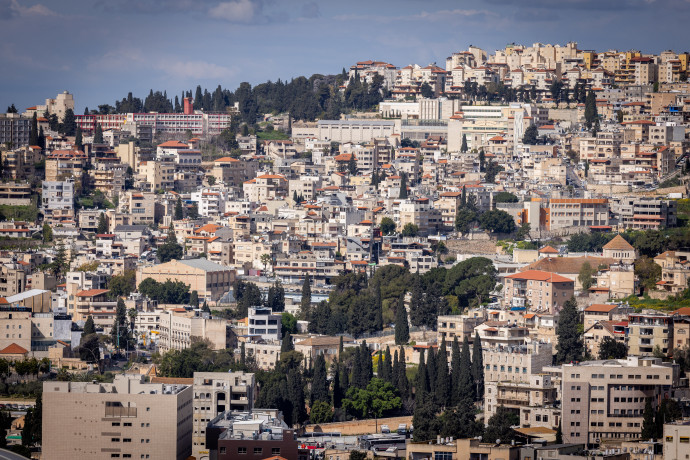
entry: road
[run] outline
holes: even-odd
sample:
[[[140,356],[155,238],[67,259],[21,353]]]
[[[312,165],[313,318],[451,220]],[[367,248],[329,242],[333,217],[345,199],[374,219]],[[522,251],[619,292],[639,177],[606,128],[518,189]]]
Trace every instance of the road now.
[[[0,460],[26,460],[26,458],[13,452],[4,449],[0,449]]]

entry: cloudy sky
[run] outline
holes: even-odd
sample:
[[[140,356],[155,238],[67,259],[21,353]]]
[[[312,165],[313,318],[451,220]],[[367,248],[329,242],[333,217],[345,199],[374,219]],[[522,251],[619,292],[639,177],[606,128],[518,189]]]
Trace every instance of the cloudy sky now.
[[[14,102],[21,111],[65,90],[74,93],[78,112],[123,98],[129,91],[142,98],[152,89],[166,89],[171,96],[200,84],[212,90],[219,84],[234,90],[242,80],[252,84],[316,73],[335,73],[361,59],[385,60],[399,66],[415,63],[426,65],[434,61],[443,67],[445,57],[474,43],[490,52],[511,42],[526,44],[578,42],[581,49],[638,49],[648,53],[666,50],[688,51],[686,25],[690,15],[690,0],[337,0],[41,0],[0,0],[0,59],[3,64],[0,80],[0,110]]]

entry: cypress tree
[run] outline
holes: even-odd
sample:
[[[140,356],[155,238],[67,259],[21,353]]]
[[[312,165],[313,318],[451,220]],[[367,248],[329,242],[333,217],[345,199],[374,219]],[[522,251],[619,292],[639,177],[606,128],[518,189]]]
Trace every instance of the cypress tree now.
[[[357,347],[354,354],[351,382],[352,386],[362,389],[366,387],[361,385],[364,379],[363,375],[364,372],[363,368],[363,364],[361,354],[361,348]]]
[[[442,339],[436,358],[437,365],[436,376],[436,388],[435,395],[437,404],[442,407],[447,407],[450,403],[451,385],[450,376],[448,373],[448,366],[446,344],[445,335]]]
[[[480,402],[483,398],[484,392],[484,370],[482,350],[481,340],[477,332],[475,333],[472,356],[472,376],[474,383],[476,400]]]
[[[437,354],[432,346],[428,349],[428,353],[426,357],[426,370],[428,378],[428,388],[429,392],[434,392],[436,389],[437,364],[436,359]],[[434,401],[437,399],[434,397]]]
[[[330,401],[327,378],[327,372],[325,359],[323,354],[319,354],[314,361],[314,368],[312,380],[311,395],[311,402],[312,404],[317,401],[321,401],[326,402]]]
[[[84,148],[83,143],[83,138],[81,129],[78,125],[76,129],[75,140],[75,148],[80,151],[83,151]]]
[[[470,354],[467,336],[465,336],[463,340],[460,363],[458,387],[459,394],[463,397],[467,397],[474,398],[474,387],[472,379]]]
[[[35,111],[32,118],[32,120],[30,130],[30,134],[29,145],[39,145],[39,133],[38,128],[37,115]]]
[[[451,350],[451,401],[453,405],[458,403],[460,396],[460,378],[461,358],[460,347],[456,336],[455,335]]]
[[[99,216],[99,218],[97,226],[97,234],[103,234],[107,233],[108,229],[108,224],[105,212],[101,212]]]
[[[362,374],[363,382],[362,388],[366,388],[370,381],[373,377],[373,361],[371,358],[371,354],[367,345],[366,340],[361,343],[360,347],[362,363],[364,371]]]
[[[374,322],[373,327],[375,331],[379,331],[383,329],[382,307],[381,289],[380,282],[378,278],[374,281],[373,290],[373,298],[374,318]]]
[[[281,353],[289,352],[294,350],[294,346],[292,340],[291,335],[288,331],[283,338],[281,345]]]
[[[407,199],[408,197],[407,182],[407,177],[406,173],[401,173],[401,178],[400,187],[399,198],[402,199]]]
[[[409,326],[408,322],[407,313],[404,303],[404,292],[399,299],[398,304],[396,310],[395,333],[395,345],[402,345],[406,344],[409,340]]]
[[[598,110],[596,104],[596,97],[594,91],[590,90],[586,97],[585,102],[585,121],[587,129],[591,129],[595,123],[598,119]]]
[[[290,425],[294,426],[299,424],[306,419],[305,401],[303,384],[300,369],[289,369],[287,376],[287,387],[288,399],[292,407],[292,416],[290,421]]]
[[[94,134],[94,138],[93,143],[96,144],[103,144],[104,142],[102,126],[101,125],[97,123],[95,127]]]
[[[584,346],[582,336],[579,330],[579,314],[577,310],[577,302],[573,296],[564,305],[559,314],[557,334],[558,338],[556,359],[556,363],[559,364],[582,360]]]
[[[651,398],[647,398],[643,415],[643,422],[641,434],[641,440],[646,441],[655,438],[656,430],[654,419],[654,412],[652,407]]]
[[[418,274],[414,274],[410,294],[410,321],[413,326],[419,326],[426,325],[427,308],[426,308],[422,283],[422,278]]]
[[[400,353],[398,357],[398,369],[395,374],[394,378],[397,384],[396,385],[400,393],[403,402],[411,400],[411,396],[410,385],[406,372],[406,366],[405,353],[404,348],[400,347]],[[397,350],[396,353],[397,356]]]
[[[563,440],[562,433],[561,423],[559,423],[556,433],[555,443],[558,444],[563,444]]]
[[[334,408],[340,408],[342,404],[342,392],[340,378],[340,364],[336,364],[333,378],[333,382],[332,403]]]
[[[461,149],[461,153],[465,153],[468,151],[468,147],[466,134],[463,133],[462,140]]]
[[[420,355],[418,368],[417,375],[415,381],[415,396],[424,394],[429,392],[428,377],[425,361],[424,352],[424,348],[419,350]]]
[[[391,352],[389,347],[387,346],[384,354],[383,355],[384,360],[383,365],[383,379],[388,382],[395,386],[393,378],[393,369]]]
[[[300,313],[303,320],[309,320],[310,316],[311,300],[312,300],[311,289],[311,279],[309,274],[307,274],[304,279],[302,288],[300,304]],[[342,342],[342,336],[341,339]]]
[[[95,326],[93,318],[89,316],[86,321],[84,325],[83,332],[83,336],[84,336],[95,333]]]
[[[37,145],[43,149],[45,149],[45,136],[42,125],[39,130],[38,141]]]
[[[174,219],[176,220],[180,220],[184,218],[183,209],[181,199],[178,195],[177,203],[176,201],[174,212]]]

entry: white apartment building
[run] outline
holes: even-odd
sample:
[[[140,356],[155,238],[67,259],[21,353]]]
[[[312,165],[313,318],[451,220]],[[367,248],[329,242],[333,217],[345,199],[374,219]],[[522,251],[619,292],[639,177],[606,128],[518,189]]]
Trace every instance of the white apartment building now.
[[[248,332],[250,336],[260,337],[262,339],[267,342],[276,341],[280,341],[282,337],[281,330],[281,315],[278,313],[273,313],[270,308],[260,307],[252,307],[249,309],[248,320]]]

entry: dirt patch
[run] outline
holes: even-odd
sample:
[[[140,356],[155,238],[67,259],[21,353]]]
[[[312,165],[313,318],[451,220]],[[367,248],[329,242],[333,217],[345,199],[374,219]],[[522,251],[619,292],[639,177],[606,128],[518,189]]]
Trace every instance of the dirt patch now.
[[[489,240],[475,240],[453,239],[447,239],[445,243],[449,251],[449,255],[460,254],[477,254],[496,255],[496,242]]]

